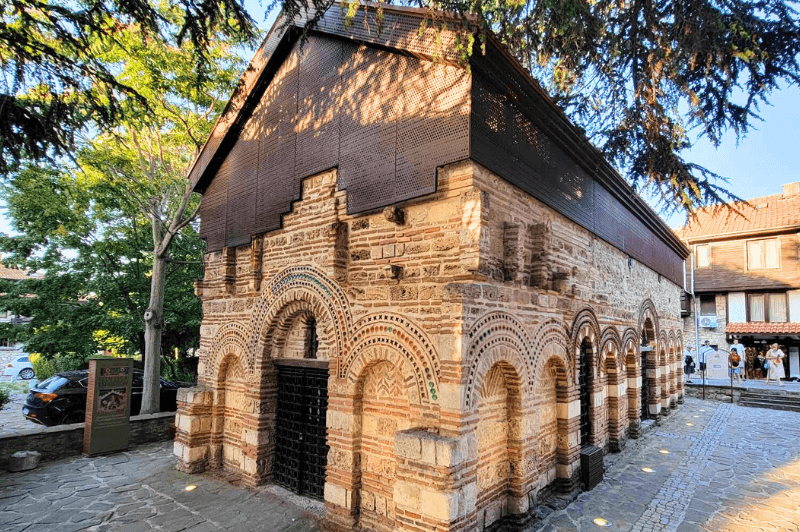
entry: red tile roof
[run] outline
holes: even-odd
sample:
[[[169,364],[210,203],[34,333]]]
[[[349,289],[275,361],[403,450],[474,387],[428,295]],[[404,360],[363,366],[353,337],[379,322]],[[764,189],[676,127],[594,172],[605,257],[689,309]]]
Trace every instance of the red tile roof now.
[[[726,333],[731,334],[800,334],[800,323],[796,322],[778,323],[752,322],[750,323],[728,323],[726,327]]]
[[[800,225],[800,195],[785,196],[781,194],[768,196],[747,200],[747,203],[737,202],[726,204],[734,208],[728,210],[723,204],[697,210],[697,218],[675,232],[683,240],[691,239],[706,236],[765,230],[782,227]]]
[[[38,276],[32,274],[28,271],[15,268],[9,268],[5,266],[0,263],[0,279],[9,280],[19,280],[31,278],[35,278]]]

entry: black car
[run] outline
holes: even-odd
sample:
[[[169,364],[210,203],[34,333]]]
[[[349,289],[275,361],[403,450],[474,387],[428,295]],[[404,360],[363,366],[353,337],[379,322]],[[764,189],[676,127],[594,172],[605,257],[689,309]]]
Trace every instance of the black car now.
[[[76,370],[74,371],[60,372],[32,388],[23,407],[23,414],[28,420],[48,426],[84,422],[86,407],[89,370]],[[190,383],[175,383],[160,378],[160,403],[161,411],[177,411],[177,390],[182,387],[194,385]],[[144,371],[134,369],[132,379],[131,415],[137,415],[141,408]]]

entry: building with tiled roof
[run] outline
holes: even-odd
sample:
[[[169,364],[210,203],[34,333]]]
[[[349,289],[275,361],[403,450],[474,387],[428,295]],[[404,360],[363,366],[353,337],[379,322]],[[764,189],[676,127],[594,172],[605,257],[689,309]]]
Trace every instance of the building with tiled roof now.
[[[728,350],[735,337],[747,348],[748,374],[754,378],[762,375],[755,360],[757,354],[767,349],[775,341],[787,355],[785,362],[786,376],[800,378],[800,181],[783,185],[782,193],[701,209],[690,223],[678,230],[677,234],[693,252],[694,270],[687,268],[696,298],[688,298],[684,307],[684,329],[687,339],[699,339],[700,345],[709,339],[711,345],[721,350]],[[710,378],[727,377],[726,363],[708,369]]]
[[[5,368],[14,358],[25,355],[23,344],[12,340],[6,337],[0,337],[0,368]],[[0,260],[0,279],[5,280],[22,280],[37,277],[37,273],[17,268],[12,268],[5,266]],[[10,323],[16,325],[26,325],[30,322],[30,318],[17,316],[8,311],[2,311],[0,314],[0,323]]]

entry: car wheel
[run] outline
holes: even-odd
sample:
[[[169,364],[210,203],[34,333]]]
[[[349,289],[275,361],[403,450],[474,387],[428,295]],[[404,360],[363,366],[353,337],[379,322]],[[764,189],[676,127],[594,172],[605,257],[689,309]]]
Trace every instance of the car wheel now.
[[[22,370],[21,370],[19,374],[19,378],[26,380],[32,379],[35,375],[34,370],[30,368],[26,368]]]
[[[71,410],[64,414],[60,420],[59,424],[66,424],[83,423],[85,420],[85,412],[82,410]]]

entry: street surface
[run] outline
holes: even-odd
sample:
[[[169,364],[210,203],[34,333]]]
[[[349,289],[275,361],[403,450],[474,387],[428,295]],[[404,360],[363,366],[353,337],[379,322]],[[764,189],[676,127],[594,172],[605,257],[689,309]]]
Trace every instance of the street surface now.
[[[800,531],[800,413],[743,407],[687,397],[686,404],[639,440],[630,442],[624,452],[606,457],[607,468],[605,480],[591,492],[583,493],[567,508],[550,513],[536,528],[547,532],[579,530],[749,532],[753,531]],[[300,532],[317,531],[322,504],[300,498],[272,485],[249,490],[208,474],[190,475],[175,471],[169,443],[145,445],[128,452],[92,459],[80,457],[44,463],[37,470],[20,473],[0,473],[0,530],[7,532],[137,531],[193,532],[229,531]],[[604,518],[612,525],[606,529],[592,522],[596,518]]]

